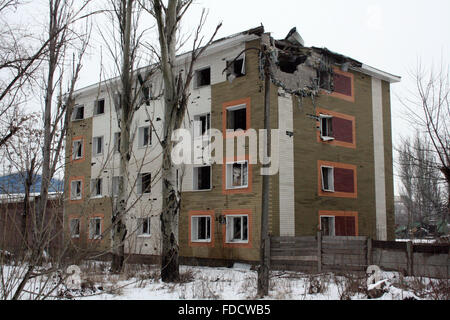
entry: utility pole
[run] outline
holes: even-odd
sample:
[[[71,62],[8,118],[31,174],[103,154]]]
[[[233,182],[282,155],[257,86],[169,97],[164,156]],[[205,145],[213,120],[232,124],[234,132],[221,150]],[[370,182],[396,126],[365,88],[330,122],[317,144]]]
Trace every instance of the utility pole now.
[[[269,190],[270,176],[264,173],[262,184],[262,205],[261,228],[260,262],[260,266],[258,272],[258,296],[263,297],[268,295],[269,283],[270,246],[270,241],[268,229],[269,217]],[[264,155],[263,168],[271,167],[268,161],[271,151],[270,111],[270,63],[268,50],[266,45],[263,45],[262,51],[262,55],[264,58],[264,79],[265,83],[264,88],[264,128],[266,132],[266,141]]]

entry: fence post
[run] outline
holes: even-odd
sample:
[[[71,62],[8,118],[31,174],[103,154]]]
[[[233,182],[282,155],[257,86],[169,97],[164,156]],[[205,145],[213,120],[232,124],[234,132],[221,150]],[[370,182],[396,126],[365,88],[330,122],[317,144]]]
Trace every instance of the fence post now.
[[[317,264],[318,272],[321,273],[322,271],[322,233],[320,230],[317,234]]]
[[[408,241],[406,245],[407,261],[407,270],[408,276],[413,276],[413,245],[411,241]]]
[[[373,260],[372,253],[372,239],[369,237],[368,236],[367,243],[367,264],[368,266],[372,265],[372,258]]]

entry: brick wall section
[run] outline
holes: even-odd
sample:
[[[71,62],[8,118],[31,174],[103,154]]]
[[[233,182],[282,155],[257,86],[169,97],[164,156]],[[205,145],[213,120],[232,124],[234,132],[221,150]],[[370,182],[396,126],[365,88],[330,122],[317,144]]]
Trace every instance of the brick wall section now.
[[[92,158],[92,116],[81,121],[71,122],[66,139],[66,157],[65,180],[65,218],[64,222],[65,236],[65,241],[73,241],[74,245],[89,249],[95,251],[100,251],[107,250],[110,245],[110,227],[112,203],[110,198],[94,199],[90,199],[90,186]],[[101,241],[91,241],[88,239],[89,235],[89,218],[93,215],[104,215],[103,226],[103,234],[105,235]],[[71,142],[73,137],[80,137],[84,137],[85,147],[85,161],[71,162]],[[69,183],[71,177],[82,177],[84,181],[82,201],[74,202],[70,200]],[[70,236],[69,227],[69,217],[73,218],[80,217],[80,238],[71,240]],[[85,115],[89,114],[85,108]],[[87,108],[87,103],[84,107]]]
[[[305,98],[300,106],[297,99],[294,99],[294,151],[296,196],[295,200],[296,222],[296,235],[316,235],[319,223],[318,216],[318,210],[352,211],[358,212],[359,220],[359,234],[374,237],[376,233],[375,212],[374,167],[373,134],[371,84],[371,77],[352,71],[354,77],[355,101],[353,102],[329,95],[323,94],[318,97],[314,107],[310,99]],[[317,160],[336,162],[355,165],[357,170],[357,189],[358,195],[356,199],[350,199],[318,196]],[[315,114],[315,107],[337,112],[355,117],[356,125],[356,149],[348,148],[321,143],[317,141],[317,122],[307,114]]]

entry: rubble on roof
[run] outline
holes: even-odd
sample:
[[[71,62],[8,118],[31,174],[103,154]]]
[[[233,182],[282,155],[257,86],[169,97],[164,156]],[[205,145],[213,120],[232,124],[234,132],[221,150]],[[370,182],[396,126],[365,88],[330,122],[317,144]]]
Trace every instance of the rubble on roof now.
[[[281,87],[287,92],[302,97],[310,96],[313,97],[318,95],[321,89],[331,92],[334,90],[333,75],[333,66],[340,66],[345,72],[351,67],[362,67],[361,63],[355,60],[340,54],[335,53],[325,48],[309,47],[304,46],[304,40],[294,27],[288,34],[285,39],[280,40],[276,40],[269,36],[262,37],[262,42],[270,52],[270,70],[272,81],[275,85]],[[261,65],[264,65],[264,55],[261,55]]]

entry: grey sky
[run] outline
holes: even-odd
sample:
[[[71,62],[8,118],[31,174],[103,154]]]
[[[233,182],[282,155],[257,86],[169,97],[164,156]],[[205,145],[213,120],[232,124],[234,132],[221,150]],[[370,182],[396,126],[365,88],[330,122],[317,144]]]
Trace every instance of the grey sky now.
[[[398,143],[400,135],[407,136],[410,132],[411,126],[405,123],[402,116],[402,108],[396,96],[404,96],[414,85],[408,75],[416,66],[419,59],[424,66],[439,65],[442,59],[449,64],[450,48],[450,0],[379,0],[375,1],[353,0],[320,0],[310,1],[288,0],[197,0],[184,21],[183,32],[188,33],[196,28],[202,8],[206,8],[210,11],[204,30],[205,36],[210,36],[217,24],[224,22],[217,39],[263,24],[266,31],[271,32],[275,38],[284,38],[291,28],[295,26],[305,41],[306,46],[326,47],[331,50],[351,57],[371,66],[402,77],[402,83],[392,85],[391,97],[392,101],[393,133],[394,143]],[[98,82],[100,69],[99,62],[100,42],[93,42],[91,51],[84,64],[79,88]],[[46,19],[45,0],[31,2],[27,13],[17,18],[30,25],[40,24],[39,19]],[[156,41],[156,35],[150,33],[149,37]]]

